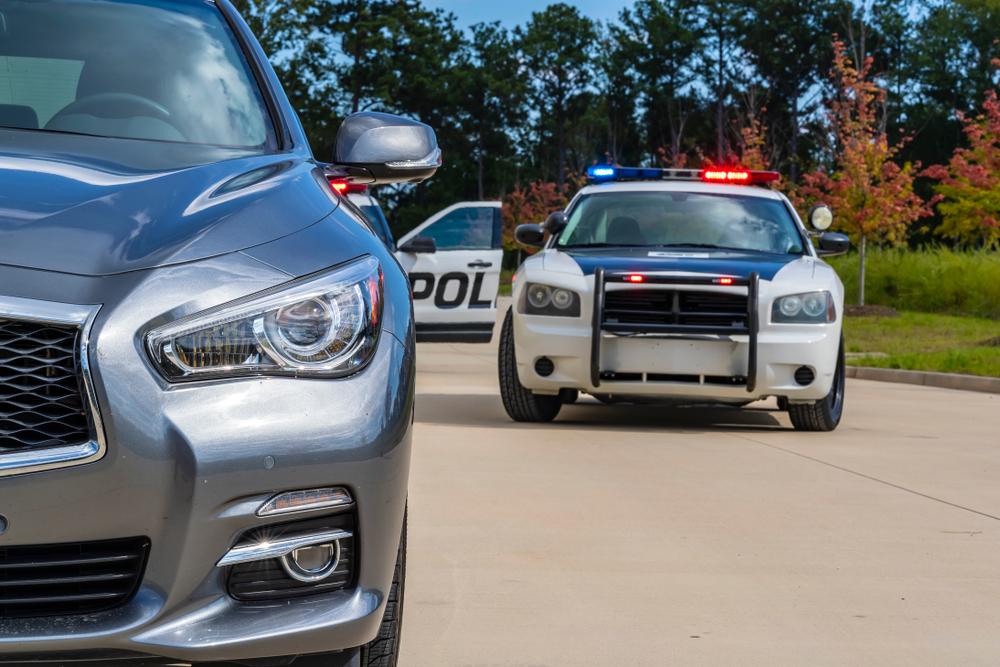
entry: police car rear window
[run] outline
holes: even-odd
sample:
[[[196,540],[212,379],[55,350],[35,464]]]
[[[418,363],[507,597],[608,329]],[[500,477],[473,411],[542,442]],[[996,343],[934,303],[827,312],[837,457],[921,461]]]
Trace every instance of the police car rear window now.
[[[694,246],[788,254],[803,254],[803,241],[797,226],[783,202],[762,197],[680,192],[631,192],[609,192],[583,196],[573,208],[567,226],[556,243],[561,247],[633,247]]]

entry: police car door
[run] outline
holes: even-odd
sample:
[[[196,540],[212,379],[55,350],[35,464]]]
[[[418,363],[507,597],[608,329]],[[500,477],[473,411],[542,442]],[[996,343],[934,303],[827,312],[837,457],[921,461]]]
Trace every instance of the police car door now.
[[[409,276],[413,293],[417,340],[421,342],[490,342],[496,315],[496,302],[502,258],[501,233],[501,202],[466,202],[453,205],[436,214],[398,240],[396,255]],[[426,239],[434,240],[434,251],[428,252],[430,243]]]

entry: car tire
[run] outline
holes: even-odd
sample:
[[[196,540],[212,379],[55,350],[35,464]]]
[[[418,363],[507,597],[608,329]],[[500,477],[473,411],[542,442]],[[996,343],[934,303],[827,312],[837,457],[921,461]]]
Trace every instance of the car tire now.
[[[837,363],[833,384],[829,393],[824,399],[811,404],[788,404],[788,410],[794,429],[802,431],[832,431],[837,428],[843,413],[846,373],[845,358],[843,336],[841,336]]]
[[[559,395],[536,395],[522,385],[518,376],[514,345],[513,324],[513,313],[511,307],[506,314],[501,331],[498,359],[498,371],[502,402],[507,413],[516,422],[550,422],[557,416],[563,403],[563,397]]]
[[[376,638],[361,648],[361,667],[396,667],[399,655],[404,598],[406,559],[407,527],[407,518],[408,510],[404,510],[403,526],[390,592]]]

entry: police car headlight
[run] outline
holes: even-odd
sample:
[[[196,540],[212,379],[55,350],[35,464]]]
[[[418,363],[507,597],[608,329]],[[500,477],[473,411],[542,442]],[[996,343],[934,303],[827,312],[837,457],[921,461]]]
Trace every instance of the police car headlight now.
[[[146,337],[147,350],[154,364],[169,381],[252,375],[287,375],[321,377],[343,376],[357,371],[371,356],[375,349],[380,331],[383,299],[382,273],[378,261],[370,256],[327,272],[294,281],[270,290],[189,316],[153,330]]]
[[[772,322],[781,323],[824,323],[836,321],[836,312],[832,294],[826,291],[786,296],[775,300],[772,311]]]
[[[573,317],[580,317],[580,295],[570,290],[533,283],[528,283],[525,287],[520,306],[519,312],[531,315],[539,315]]]

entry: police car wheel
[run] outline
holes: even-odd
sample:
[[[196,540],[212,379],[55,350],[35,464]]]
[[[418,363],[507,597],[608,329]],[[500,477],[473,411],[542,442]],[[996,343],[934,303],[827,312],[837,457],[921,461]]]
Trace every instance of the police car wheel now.
[[[844,396],[846,379],[845,360],[843,337],[841,336],[837,366],[834,376],[834,380],[830,392],[824,399],[812,404],[789,404],[788,411],[793,425],[796,430],[809,431],[831,431],[837,428],[843,414]]]
[[[512,308],[506,314],[501,332],[498,363],[499,380],[502,400],[505,409],[510,418],[519,422],[548,422],[553,420],[559,412],[563,403],[563,395],[536,395],[520,383],[517,371],[514,344]]]

